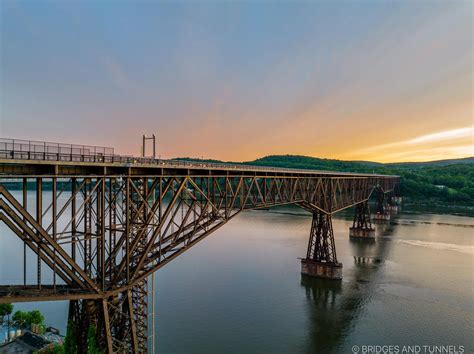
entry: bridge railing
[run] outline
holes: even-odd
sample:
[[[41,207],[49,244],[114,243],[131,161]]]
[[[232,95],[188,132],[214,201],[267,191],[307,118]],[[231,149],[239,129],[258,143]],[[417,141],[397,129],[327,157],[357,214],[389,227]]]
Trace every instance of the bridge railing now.
[[[0,159],[40,160],[49,161],[109,163],[156,165],[158,167],[204,168],[219,169],[227,169],[276,172],[307,173],[315,172],[308,169],[300,169],[252,165],[235,163],[226,163],[210,162],[195,160],[173,160],[131,156],[114,154],[114,148],[94,146],[67,144],[47,142],[12,139],[0,138]],[[322,174],[334,174],[334,171],[316,171]],[[354,173],[337,172],[338,175],[354,175]]]
[[[107,147],[69,144],[48,142],[25,140],[0,138],[0,158],[13,159],[38,160],[61,161],[67,161],[102,162],[108,160],[112,160],[114,156],[114,149]]]

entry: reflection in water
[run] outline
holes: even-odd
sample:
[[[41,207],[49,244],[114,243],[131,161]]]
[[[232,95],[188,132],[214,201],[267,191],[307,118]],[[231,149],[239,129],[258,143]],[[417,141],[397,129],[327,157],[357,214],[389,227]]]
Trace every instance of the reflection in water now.
[[[355,324],[358,314],[364,310],[365,303],[372,297],[375,285],[374,281],[383,266],[391,244],[390,239],[382,239],[393,234],[395,224],[389,223],[376,226],[381,236],[376,240],[351,238],[350,242],[354,261],[353,273],[348,282],[344,282],[310,277],[302,275],[301,284],[305,289],[307,304],[307,312],[310,317],[309,323],[310,325],[306,353],[325,353],[340,352],[341,344]]]
[[[327,352],[335,350],[338,346],[340,340],[345,334],[352,318],[353,313],[343,313],[342,296],[342,287],[341,282],[332,280],[315,278],[302,275],[301,284],[306,289],[306,297],[308,301],[307,311],[310,325],[308,338],[309,342],[307,345],[307,352],[313,352],[316,350],[319,352]]]

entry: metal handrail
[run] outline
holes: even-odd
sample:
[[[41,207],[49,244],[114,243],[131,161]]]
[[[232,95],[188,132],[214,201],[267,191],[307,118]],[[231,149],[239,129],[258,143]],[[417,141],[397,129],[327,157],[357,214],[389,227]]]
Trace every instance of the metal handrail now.
[[[29,140],[15,139],[0,138],[0,150],[5,151],[26,152],[35,153],[52,154],[57,153],[64,155],[105,156],[110,156],[114,155],[114,148],[106,147],[93,146],[72,144],[49,142]]]
[[[334,171],[330,171],[263,166],[234,163],[227,163],[207,162],[196,160],[189,161],[183,160],[161,159],[123,155],[115,154],[113,148],[93,146],[66,144],[24,140],[0,138],[0,159],[38,160],[49,161],[76,162],[99,163],[110,163],[155,165],[159,167],[181,167],[222,169],[259,171],[266,172],[314,173],[335,174]],[[339,175],[356,175],[375,176],[372,174],[354,173],[342,172],[336,172]]]

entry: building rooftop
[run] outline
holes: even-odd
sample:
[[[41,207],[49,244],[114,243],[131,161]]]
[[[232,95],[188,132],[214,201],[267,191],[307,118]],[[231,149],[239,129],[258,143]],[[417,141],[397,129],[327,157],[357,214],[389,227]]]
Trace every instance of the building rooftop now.
[[[16,338],[12,341],[6,344],[0,346],[0,353],[32,353],[39,350],[45,348],[52,343],[39,336],[31,332],[25,332],[25,333]]]

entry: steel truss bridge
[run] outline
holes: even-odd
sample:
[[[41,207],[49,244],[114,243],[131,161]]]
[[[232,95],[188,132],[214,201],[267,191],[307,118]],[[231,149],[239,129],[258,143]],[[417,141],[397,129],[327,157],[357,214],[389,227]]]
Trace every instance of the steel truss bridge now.
[[[224,225],[242,211],[288,204],[298,205],[313,214],[307,254],[303,261],[316,264],[315,276],[335,277],[331,269],[341,267],[337,259],[331,220],[332,214],[355,205],[366,205],[371,194],[377,190],[382,195],[396,190],[400,178],[396,176],[273,168],[232,164],[217,164],[137,158],[117,155],[110,149],[72,145],[0,139],[0,219],[24,245],[23,259],[18,257],[18,267],[23,267],[23,278],[14,284],[0,284],[0,303],[55,300],[69,300],[69,319],[74,321],[79,348],[86,348],[87,329],[92,325],[96,328],[98,343],[107,352],[146,352],[148,344],[148,276]],[[35,259],[27,259],[27,248],[34,252]],[[36,274],[33,282],[27,272]]]

